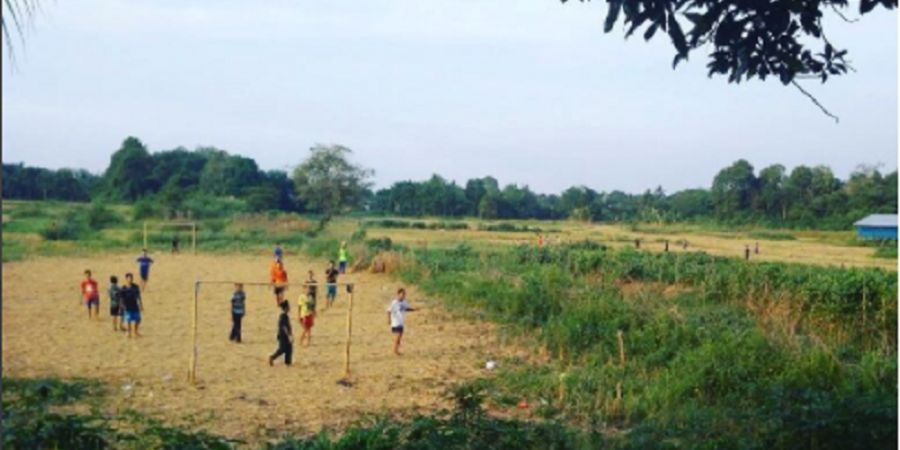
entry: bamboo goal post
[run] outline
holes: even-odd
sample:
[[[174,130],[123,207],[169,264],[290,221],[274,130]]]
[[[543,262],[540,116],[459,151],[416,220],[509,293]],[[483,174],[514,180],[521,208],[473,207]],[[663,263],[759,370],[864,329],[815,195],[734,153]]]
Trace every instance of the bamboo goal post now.
[[[198,280],[194,282],[191,334],[192,345],[189,361],[188,380],[191,385],[196,384],[199,355],[198,342],[198,311],[200,287],[204,284],[241,284],[245,286],[272,286],[272,283],[262,282],[251,282],[216,280]],[[343,377],[338,383],[349,384],[350,372],[350,356],[352,336],[352,312],[354,288],[357,283],[317,283],[288,283],[278,284],[278,286],[304,286],[314,285],[319,286],[332,284],[345,287],[348,294],[346,325],[346,338],[344,352]]]
[[[165,222],[156,226],[156,228],[171,227],[175,228],[184,227],[190,227],[191,231],[191,243],[192,253],[196,255],[197,245],[197,227],[196,222]],[[143,248],[148,249],[148,221],[143,221]]]

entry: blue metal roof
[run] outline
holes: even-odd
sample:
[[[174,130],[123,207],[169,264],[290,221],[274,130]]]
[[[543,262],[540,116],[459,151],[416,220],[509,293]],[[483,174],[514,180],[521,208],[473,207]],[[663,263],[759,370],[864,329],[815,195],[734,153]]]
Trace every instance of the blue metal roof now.
[[[898,216],[895,214],[872,214],[854,223],[854,226],[859,227],[891,227],[896,228],[898,225]]]

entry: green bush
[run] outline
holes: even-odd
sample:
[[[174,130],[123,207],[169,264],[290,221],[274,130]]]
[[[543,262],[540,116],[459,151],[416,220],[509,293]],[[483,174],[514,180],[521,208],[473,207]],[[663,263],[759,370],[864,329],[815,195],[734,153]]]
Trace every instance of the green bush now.
[[[87,214],[87,222],[89,227],[94,230],[100,230],[109,226],[121,223],[123,220],[119,215],[101,203],[97,202],[92,204]]]
[[[61,220],[52,222],[45,228],[40,233],[45,240],[55,241],[62,240],[77,240],[87,234],[87,220],[83,214],[76,211],[68,211]]]
[[[133,220],[138,221],[153,218],[157,218],[162,216],[162,212],[156,201],[148,197],[145,197],[133,203],[132,214]]]
[[[894,259],[898,259],[898,250],[895,242],[891,245],[885,246],[877,248],[873,256],[877,258]]]

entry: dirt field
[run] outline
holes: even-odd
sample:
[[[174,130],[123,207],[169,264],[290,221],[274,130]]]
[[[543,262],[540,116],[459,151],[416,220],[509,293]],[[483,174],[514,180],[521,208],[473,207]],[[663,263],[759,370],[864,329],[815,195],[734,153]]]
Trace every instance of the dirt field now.
[[[359,283],[354,298],[352,364],[352,389],[335,384],[342,374],[346,323],[347,294],[340,293],[335,307],[318,315],[311,348],[295,347],[295,365],[287,369],[282,363],[269,368],[266,357],[274,351],[278,312],[271,292],[264,288],[247,287],[248,313],[244,320],[243,344],[229,343],[231,286],[203,286],[200,297],[198,386],[192,387],[186,381],[190,352],[192,286],[195,279],[236,279],[267,282],[268,256],[231,255],[227,256],[155,255],[148,288],[144,294],[143,338],[128,340],[124,333],[112,331],[106,291],[110,274],[138,273],[134,254],[86,258],[43,258],[3,264],[2,347],[3,376],[22,377],[52,376],[102,378],[109,386],[112,409],[132,408],[177,423],[195,422],[212,432],[256,442],[280,432],[315,431],[324,426],[342,426],[359,419],[362,412],[402,414],[450,406],[441,396],[448,385],[480,375],[485,359],[496,353],[497,335],[489,324],[452,319],[435,301],[429,301],[410,290],[410,302],[424,310],[409,313],[401,358],[390,354],[391,339],[385,310],[398,284],[385,275],[349,274],[339,280]],[[84,268],[91,268],[103,291],[100,320],[88,320],[78,289]],[[292,281],[298,281],[312,267],[322,282],[325,264],[288,256],[285,264]],[[296,339],[301,331],[296,318],[296,300],[301,290],[295,286],[288,291]],[[320,292],[319,307],[325,302]]]
[[[684,232],[651,233],[631,231],[620,225],[579,224],[574,222],[560,222],[547,225],[536,222],[534,226],[542,226],[555,230],[545,233],[547,245],[563,242],[589,240],[615,247],[633,247],[636,237],[642,240],[641,250],[663,252],[665,239],[670,241],[670,251],[675,252],[685,251],[675,241],[687,240],[689,244],[687,251],[703,251],[713,255],[743,258],[745,245],[749,245],[752,251],[757,241],[760,247],[760,253],[751,255],[751,261],[767,261],[830,266],[861,267],[878,267],[888,270],[897,271],[896,259],[874,258],[875,248],[843,245],[823,242],[817,239],[800,236],[795,240],[773,240],[755,239],[742,233]],[[470,230],[430,230],[372,228],[367,233],[372,238],[389,237],[395,242],[413,246],[450,246],[465,242],[476,246],[483,245],[488,247],[503,244],[537,243],[537,233],[511,233]]]

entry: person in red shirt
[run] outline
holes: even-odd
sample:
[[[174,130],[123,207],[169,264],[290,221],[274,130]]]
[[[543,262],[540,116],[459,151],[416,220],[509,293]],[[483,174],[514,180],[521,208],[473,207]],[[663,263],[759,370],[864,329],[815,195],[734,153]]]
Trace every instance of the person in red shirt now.
[[[270,266],[270,281],[273,287],[276,298],[276,304],[280,307],[281,303],[285,301],[284,296],[284,292],[287,287],[288,279],[287,273],[281,259],[276,257],[272,264]]]
[[[92,274],[90,270],[85,270],[84,274],[86,278],[81,282],[80,287],[83,300],[88,308],[88,317],[91,318],[91,308],[93,305],[94,313],[94,317],[99,317],[99,296],[98,283],[92,278]]]

